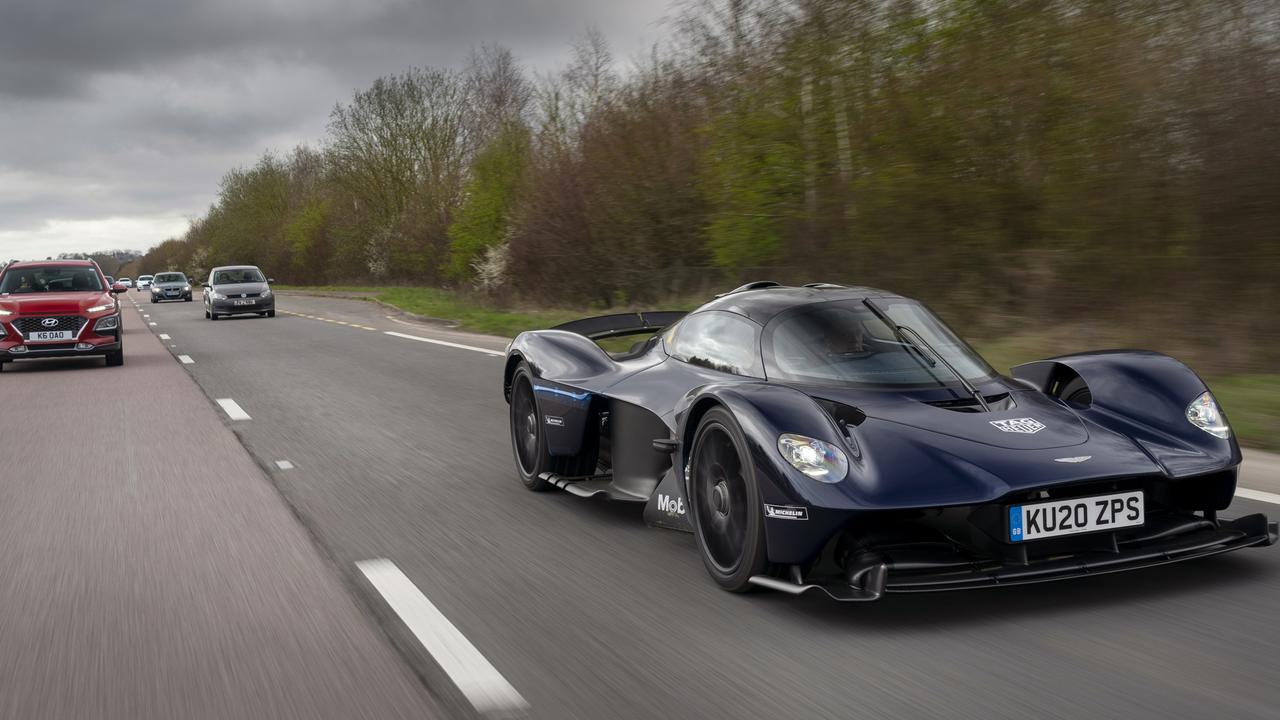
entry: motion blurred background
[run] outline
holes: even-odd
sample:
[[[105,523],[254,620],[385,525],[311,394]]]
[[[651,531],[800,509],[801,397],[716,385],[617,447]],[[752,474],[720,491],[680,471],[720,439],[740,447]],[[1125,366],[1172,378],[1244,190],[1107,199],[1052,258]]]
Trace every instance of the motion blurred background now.
[[[1280,446],[1280,239],[1280,3],[1271,0],[702,0],[673,5],[661,43],[644,57],[616,59],[600,33],[588,31],[575,42],[567,68],[534,75],[502,46],[479,46],[460,69],[416,68],[383,77],[334,106],[322,143],[264,155],[252,166],[229,169],[214,204],[184,234],[106,272],[129,276],[177,268],[197,279],[217,263],[256,263],[282,283],[355,289],[481,329],[509,332],[613,308],[690,307],[709,294],[750,279],[868,284],[919,297],[970,338],[998,367],[1055,353],[1133,345],[1173,353],[1207,376],[1246,444]]]

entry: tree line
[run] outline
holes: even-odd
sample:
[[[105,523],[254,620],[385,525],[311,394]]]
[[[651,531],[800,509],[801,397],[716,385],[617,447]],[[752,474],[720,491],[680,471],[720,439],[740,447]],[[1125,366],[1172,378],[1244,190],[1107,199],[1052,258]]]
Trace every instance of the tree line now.
[[[290,283],[378,282],[454,287],[494,301],[601,307],[655,304],[752,279],[853,282],[889,288],[926,299],[966,329],[1071,323],[1097,317],[1188,343],[1211,339],[1241,358],[1277,357],[1280,251],[1280,1],[1265,0],[691,0],[674,10],[666,41],[641,58],[621,63],[596,31],[578,38],[564,70],[534,77],[506,48],[481,46],[460,69],[415,68],[381,78],[333,108],[323,143],[264,156],[225,175],[215,202],[184,234],[152,248],[139,266],[148,273],[174,267],[194,274],[220,263],[254,263]]]

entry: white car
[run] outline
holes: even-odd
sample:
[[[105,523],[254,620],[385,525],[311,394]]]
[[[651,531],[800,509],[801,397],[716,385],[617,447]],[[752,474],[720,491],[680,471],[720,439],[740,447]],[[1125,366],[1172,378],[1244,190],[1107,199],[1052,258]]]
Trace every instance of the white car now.
[[[136,288],[140,291],[151,286],[153,279],[153,275],[140,275],[137,281]]]
[[[121,277],[115,281],[122,284],[126,287],[132,288],[134,286],[131,278],[125,277]]]

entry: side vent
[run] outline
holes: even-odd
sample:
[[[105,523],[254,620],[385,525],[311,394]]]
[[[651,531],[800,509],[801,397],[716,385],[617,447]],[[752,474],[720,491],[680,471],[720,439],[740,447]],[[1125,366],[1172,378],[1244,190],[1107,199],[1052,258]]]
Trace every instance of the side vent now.
[[[847,427],[856,427],[866,420],[866,415],[857,408],[834,401],[818,397],[813,397],[819,406],[835,421],[838,427],[849,437]]]

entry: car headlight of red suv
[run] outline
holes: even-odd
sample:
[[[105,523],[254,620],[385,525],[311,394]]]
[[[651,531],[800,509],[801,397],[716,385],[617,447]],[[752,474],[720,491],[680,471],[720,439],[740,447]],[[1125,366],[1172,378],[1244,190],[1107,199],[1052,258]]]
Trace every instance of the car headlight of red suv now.
[[[113,315],[107,317],[101,318],[95,323],[94,328],[95,332],[111,331],[119,329],[119,315]]]

